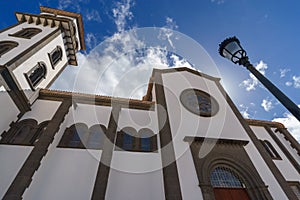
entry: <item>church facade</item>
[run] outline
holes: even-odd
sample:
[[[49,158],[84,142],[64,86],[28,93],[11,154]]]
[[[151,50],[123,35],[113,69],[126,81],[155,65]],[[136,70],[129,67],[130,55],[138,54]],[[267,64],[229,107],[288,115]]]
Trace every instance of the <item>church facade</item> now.
[[[267,121],[244,119],[220,83],[220,79],[188,68],[154,69],[150,79],[146,95],[140,100],[49,90],[49,87],[66,67],[77,66],[76,51],[85,49],[83,22],[80,14],[40,6],[41,14],[15,13],[18,23],[0,32],[0,100],[2,105],[0,109],[0,199],[15,199],[42,200],[63,199],[126,199],[130,200],[137,199],[177,199],[201,199],[205,200],[222,199],[300,199],[300,149],[299,144],[281,123]]]

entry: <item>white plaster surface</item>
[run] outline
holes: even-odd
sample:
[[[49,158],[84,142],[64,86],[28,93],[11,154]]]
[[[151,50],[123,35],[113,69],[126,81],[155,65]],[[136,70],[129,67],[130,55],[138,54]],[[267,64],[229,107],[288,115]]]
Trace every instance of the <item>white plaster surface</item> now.
[[[110,170],[109,179],[107,188],[106,199],[109,200],[113,199],[116,200],[131,200],[136,199],[151,200],[155,199],[156,200],[165,199],[164,194],[163,177],[160,158],[160,153],[146,153],[128,152],[114,151],[112,162],[112,166]]]
[[[107,128],[109,121],[112,108],[108,106],[100,106],[84,104],[79,104],[78,102],[76,109],[75,109],[73,105],[70,111],[68,119],[67,126],[68,127],[72,125],[72,124],[79,123],[84,123],[89,127],[90,127],[97,124],[101,124],[105,126]]]
[[[0,33],[0,37],[1,41],[13,41],[18,42],[19,45],[15,48],[3,55],[0,59],[0,65],[3,65],[27,49],[35,43],[39,41],[47,35],[57,29],[57,27],[53,28],[49,26],[35,25],[34,23],[30,24],[26,23],[22,23],[18,25],[5,31]],[[9,36],[9,34],[12,34],[22,29],[23,28],[38,28],[42,30],[43,31],[39,33],[30,39],[21,38],[17,37]]]
[[[1,104],[0,109],[0,134],[2,134],[6,129],[6,131],[10,128],[9,124],[12,122],[17,120],[17,116],[19,113],[19,111],[15,104],[9,95],[6,91],[1,91],[0,94],[0,100]],[[0,137],[1,139],[1,135]]]
[[[58,148],[47,155],[47,159],[44,160],[40,168],[36,173],[29,189],[26,190],[24,196],[24,200],[31,200],[36,199],[51,200],[55,199],[59,200],[72,199],[77,200],[90,199],[92,193],[97,171],[99,162],[101,155],[101,151],[97,150],[71,149]],[[91,155],[90,151],[97,151]],[[97,158],[93,157],[97,154]]]
[[[20,169],[30,153],[33,147],[26,146],[12,145],[0,145],[0,195],[0,199],[2,199],[4,195],[14,179]]]
[[[282,134],[279,132],[275,132],[276,128],[272,128],[272,130],[276,136],[286,148],[291,154],[295,160],[299,163],[300,163],[300,156],[298,154],[296,149],[294,148],[292,148],[291,143],[287,140],[284,138],[284,134]]]
[[[136,129],[136,131],[138,131],[143,128],[148,128],[152,130],[154,134],[158,134],[157,113],[154,111],[149,111],[130,109],[122,109],[119,116],[118,129],[119,130],[120,130],[125,127],[131,127]]]
[[[21,119],[21,120],[25,119],[29,119],[31,118],[37,120],[38,124],[45,121],[50,120],[51,120],[55,113],[59,107],[61,103],[60,101],[39,100],[38,100],[32,105],[32,110],[24,114],[24,115]]]
[[[46,87],[53,79],[65,65],[67,62],[67,58],[65,49],[62,37],[62,35],[60,34],[50,42],[25,61],[12,71],[22,89],[25,90],[31,90],[30,86],[24,75],[24,73],[26,73],[30,71],[33,67],[37,65],[38,62],[45,62],[47,71],[45,79],[42,80],[37,87],[38,88],[46,88]],[[48,53],[52,52],[59,45],[62,49],[63,54],[62,56],[62,60],[58,62],[58,63],[53,69],[49,58]],[[29,95],[28,98],[30,97]]]
[[[262,179],[266,186],[267,184],[268,188],[268,189],[273,199],[278,200],[288,199],[284,192],[280,186],[276,179],[266,164],[258,151],[255,147],[253,143],[250,143],[245,146],[245,149],[249,156],[251,160]]]
[[[300,176],[299,174],[289,160],[284,153],[277,144],[272,138],[269,134],[264,127],[252,126],[251,127],[251,128],[255,133],[260,140],[266,140],[270,142],[277,152],[281,158],[282,160],[273,160],[277,167],[280,171],[284,177],[287,181],[300,181]]]

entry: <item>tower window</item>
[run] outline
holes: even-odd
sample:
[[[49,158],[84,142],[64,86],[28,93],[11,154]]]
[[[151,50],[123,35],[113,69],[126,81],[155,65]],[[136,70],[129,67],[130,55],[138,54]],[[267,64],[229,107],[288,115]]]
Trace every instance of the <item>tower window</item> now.
[[[280,159],[281,161],[281,158],[273,146],[269,141],[266,140],[262,141],[261,139],[261,142],[263,145],[265,149],[271,157],[273,159]]]
[[[41,62],[37,62],[39,63],[35,66],[28,72],[24,74],[32,90],[35,90],[36,86],[43,80],[41,79],[45,79],[46,75],[47,72],[45,63]]]
[[[38,28],[23,28],[23,29],[13,34],[8,35],[10,36],[17,37],[21,38],[30,39],[34,36],[41,32],[42,32],[42,30]]]
[[[12,49],[18,46],[18,43],[13,41],[1,41],[0,44],[0,57]]]
[[[58,63],[58,62],[62,60],[62,50],[60,46],[58,46],[50,53],[48,53],[51,64],[53,69],[54,69],[54,68]]]

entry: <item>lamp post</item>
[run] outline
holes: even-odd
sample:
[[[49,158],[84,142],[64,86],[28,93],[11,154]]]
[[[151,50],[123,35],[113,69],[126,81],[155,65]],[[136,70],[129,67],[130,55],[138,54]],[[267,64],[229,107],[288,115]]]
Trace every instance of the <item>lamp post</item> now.
[[[232,37],[224,40],[219,46],[219,52],[221,56],[226,58],[230,60],[234,63],[237,64],[242,65],[248,69],[269,91],[296,117],[300,122],[300,108],[293,102],[282,92],[272,83],[257,70],[255,68],[249,61],[246,51],[241,47],[240,42],[236,37]]]

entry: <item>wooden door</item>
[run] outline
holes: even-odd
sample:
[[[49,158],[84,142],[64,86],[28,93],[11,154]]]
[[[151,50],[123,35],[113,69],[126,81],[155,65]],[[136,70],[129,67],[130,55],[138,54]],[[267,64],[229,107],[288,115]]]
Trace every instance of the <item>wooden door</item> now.
[[[215,198],[217,200],[250,200],[250,199],[245,189],[243,188],[214,188],[214,192]]]

